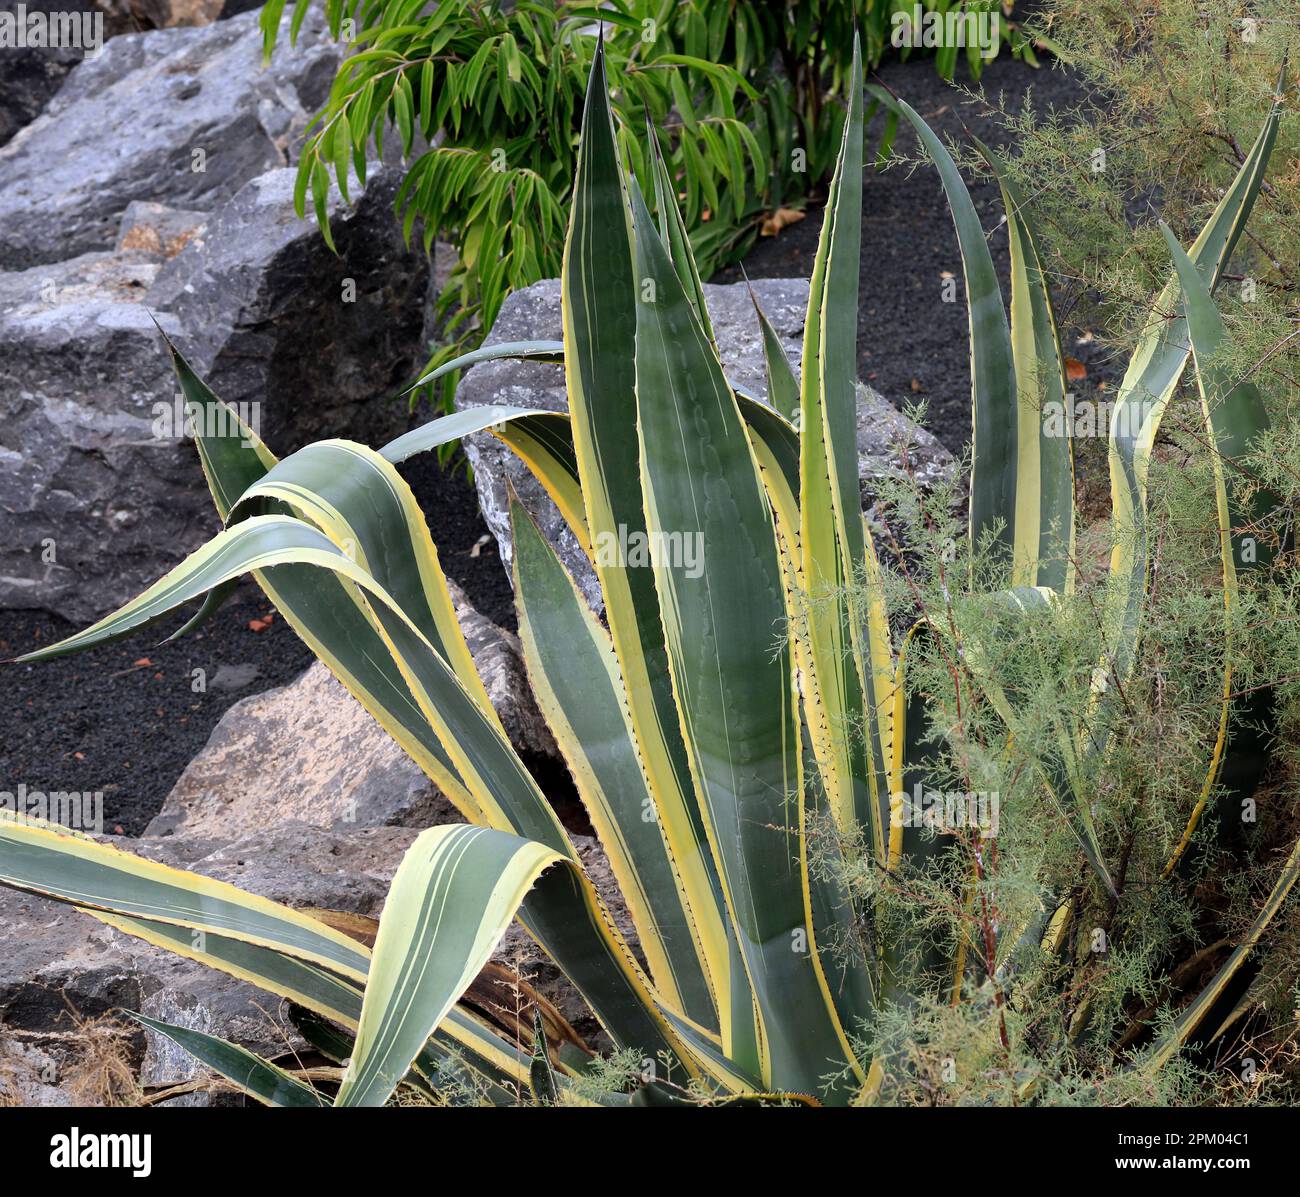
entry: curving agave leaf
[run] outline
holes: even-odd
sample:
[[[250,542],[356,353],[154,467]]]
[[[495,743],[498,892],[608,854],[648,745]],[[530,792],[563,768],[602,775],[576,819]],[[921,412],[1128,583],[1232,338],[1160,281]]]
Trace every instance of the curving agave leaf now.
[[[1148,567],[1146,520],[1147,484],[1151,451],[1164,411],[1180,380],[1191,350],[1186,321],[1179,304],[1180,284],[1175,272],[1151,307],[1146,326],[1119,387],[1112,417],[1109,445],[1113,519],[1116,538],[1110,561],[1111,584],[1105,598],[1104,619],[1106,659],[1095,675],[1094,687],[1099,694],[1106,689],[1111,669],[1122,679],[1128,676],[1136,657]],[[1213,293],[1253,208],[1276,137],[1285,82],[1285,69],[1278,83],[1278,98],[1233,182],[1190,249],[1188,255]]]
[[[1228,485],[1229,469],[1238,475],[1270,425],[1263,399],[1253,381],[1231,379],[1215,358],[1227,338],[1227,330],[1204,280],[1169,229],[1162,225],[1182,290],[1183,306],[1206,429],[1210,437],[1211,463],[1215,484],[1225,608],[1230,616],[1239,600],[1238,570],[1266,567],[1274,556],[1268,539],[1270,518],[1278,508],[1277,497],[1256,487],[1248,502],[1241,499],[1237,487]],[[1231,754],[1228,772],[1234,790],[1246,796],[1253,793],[1268,757],[1261,749],[1262,736],[1251,718],[1229,738],[1229,722],[1232,706],[1234,642],[1229,621],[1224,654],[1223,685],[1218,734],[1203,786],[1186,828],[1164,871],[1168,877],[1187,847]],[[1252,716],[1265,715],[1267,695],[1255,692]]]
[[[284,1108],[319,1108],[329,1103],[316,1091],[287,1072],[237,1045],[200,1031],[153,1019],[142,1014],[127,1011],[135,1021],[170,1040],[221,1075],[242,1092],[268,1106]]]
[[[1186,1044],[1218,1001],[1285,901],[1300,875],[1300,841],[1297,841],[1265,903],[1243,939],[1206,987],[1180,1015],[1162,1039],[1147,1052],[1140,1066],[1152,1071],[1162,1067]]]
[[[420,1054],[426,1042],[485,963],[540,873],[566,858],[544,845],[485,828],[454,825],[431,828],[421,833],[404,856],[393,881],[380,922],[352,1057],[335,1102],[336,1106],[384,1105]]]

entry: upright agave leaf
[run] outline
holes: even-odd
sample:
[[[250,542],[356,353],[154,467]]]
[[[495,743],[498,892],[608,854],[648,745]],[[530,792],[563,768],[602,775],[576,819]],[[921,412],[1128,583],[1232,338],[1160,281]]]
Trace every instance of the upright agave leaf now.
[[[1073,403],[1066,384],[1064,359],[1048,284],[1026,200],[996,156],[976,139],[975,144],[998,179],[1007,223],[1011,270],[1010,339],[1016,389],[1016,438],[1015,507],[1013,523],[1012,586],[1047,586],[1063,594],[1072,590],[1074,577],[1074,536]]]
[[[991,539],[995,553],[1009,563],[1014,559],[1021,480],[1019,468],[1026,458],[1021,454],[1016,365],[1001,292],[983,229],[960,172],[944,144],[911,107],[899,99],[898,107],[913,127],[937,167],[957,232],[965,281],[970,333],[973,427],[973,453],[969,521],[972,549]],[[1033,522],[1036,530],[1039,521],[1035,512]]]
[[[615,546],[645,535],[636,428],[635,363],[629,350],[636,338],[637,319],[627,205],[608,99],[602,48],[598,47],[587,90],[569,230],[564,255],[562,291],[566,376],[573,438],[592,541]],[[680,874],[714,995],[709,1009],[695,1004],[684,1012],[705,1026],[718,1027],[722,1009],[748,1005],[743,975],[735,976],[717,877],[694,795],[669,679],[660,609],[650,570],[625,567],[616,554],[596,552],[595,563],[630,711],[660,821]]]
[[[888,818],[887,746],[881,727],[889,712],[889,696],[876,693],[871,647],[862,642],[869,620],[854,598],[875,554],[862,521],[857,459],[856,340],[862,185],[862,96],[860,56],[855,46],[849,109],[812,275],[802,361],[800,412],[800,521],[801,578],[806,591],[806,659],[802,664],[811,679],[803,694],[816,760],[825,782],[830,809],[843,832],[865,831],[874,856],[883,864],[887,854]]]
[[[657,549],[652,556],[672,680],[693,777],[758,1016],[757,1059],[731,1058],[770,1089],[820,1093],[826,1073],[857,1068],[821,972],[810,922],[800,826],[799,720],[789,647],[781,630],[786,616],[783,575],[773,518],[734,396],[639,195],[633,195],[637,255],[636,395],[647,528]],[[690,541],[705,568],[698,572],[673,559],[672,544]]]

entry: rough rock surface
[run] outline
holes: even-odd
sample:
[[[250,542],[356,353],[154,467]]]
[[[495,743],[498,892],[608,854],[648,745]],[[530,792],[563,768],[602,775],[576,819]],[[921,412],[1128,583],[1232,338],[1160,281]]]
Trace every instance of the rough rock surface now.
[[[225,839],[287,820],[335,830],[391,825],[422,827],[461,819],[453,806],[388,734],[319,661],[296,682],[243,699],[224,714],[203,751],[190,762],[145,833],[150,836],[177,834]],[[488,694],[517,749],[526,755],[559,755],[530,692],[517,639],[482,616],[454,583],[450,583],[457,614]]]
[[[181,832],[187,837],[231,838],[288,819],[331,830],[390,825],[424,827],[455,817],[453,808],[410,758],[319,661],[297,681],[244,699],[229,709],[213,731],[205,748],[189,763],[145,833],[151,837]]]
[[[122,213],[132,200],[140,199],[209,211],[234,195],[244,183],[274,167],[286,165],[309,116],[325,97],[338,61],[338,50],[315,12],[305,24],[296,46],[281,38],[270,65],[264,68],[256,12],[213,24],[113,37],[96,57],[80,61],[39,117],[19,130],[0,151],[0,268],[14,270],[113,245]]]
[[[350,210],[334,197],[330,221],[338,256],[328,251],[313,219],[299,220],[293,209],[294,169],[276,169],[248,182],[160,272],[147,303],[174,315],[181,330],[178,345],[194,368],[226,403],[260,403],[260,434],[281,456],[316,438],[341,436],[377,445],[406,428],[407,409],[396,397],[423,361],[423,303],[430,267],[423,254],[406,250],[392,207],[401,172],[373,166],[367,187]]]
[[[0,54],[0,147],[10,141],[17,132],[36,118],[62,85],[68,74],[85,56],[83,50],[74,46],[47,47],[6,46]],[[55,11],[76,12],[93,12],[94,4],[69,0],[0,0],[0,13],[17,19],[19,3],[23,3],[27,13]]]
[[[170,400],[175,384],[155,326],[141,301],[158,270],[158,260],[134,250],[123,254],[96,253],[0,276],[0,483],[0,604],[10,607],[44,607],[79,621],[90,620],[136,593],[172,565],[213,526],[193,447],[174,438],[154,436],[152,404]],[[180,331],[174,319],[160,313],[160,324],[170,336]]]
[[[135,200],[129,204],[123,214],[119,228],[115,247],[118,251],[137,250],[168,260],[176,256],[195,237],[207,220],[206,214],[192,210],[178,209],[150,201]]]
[[[205,225],[194,212],[138,203],[127,208],[119,238],[124,248],[0,275],[0,528],[0,606],[45,608],[84,623],[123,603],[170,568],[214,530],[211,504],[192,443],[178,437],[178,421],[159,416],[175,407],[175,380],[151,314],[224,400],[254,404],[259,432],[281,455],[315,438],[343,434],[378,444],[406,428],[406,408],[390,400],[421,359],[421,303],[430,269],[423,255],[406,253],[390,207],[396,176],[380,170],[354,208],[333,207],[337,257],[326,247],[313,220],[298,220],[291,207],[292,171],[285,167],[253,180]],[[343,302],[345,284],[355,299]]]
[[[600,600],[595,576],[576,540],[548,496],[512,452],[490,434],[469,436],[465,441],[485,519],[497,539],[507,570],[512,558],[508,512],[508,487],[513,487],[574,574],[588,600],[599,610]],[[910,443],[909,462],[922,483],[931,483],[955,466],[952,457],[935,438],[900,413],[882,396],[861,382],[858,387],[858,451],[864,510],[871,507],[880,478],[899,470],[898,443]],[[461,410],[493,403],[560,411],[568,410],[562,366],[504,360],[480,363],[465,374],[455,400]],[[706,285],[707,302],[725,372],[734,386],[765,400],[766,381],[759,327],[746,285]],[[486,344],[561,338],[560,281],[544,280],[511,295],[505,302]],[[797,370],[808,295],[806,279],[761,279],[752,283],[755,295]]]

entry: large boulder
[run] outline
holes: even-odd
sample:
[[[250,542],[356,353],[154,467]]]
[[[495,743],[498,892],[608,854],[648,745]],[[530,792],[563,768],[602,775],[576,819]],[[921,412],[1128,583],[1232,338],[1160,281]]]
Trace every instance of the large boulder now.
[[[503,562],[509,570],[512,557],[507,495],[512,487],[566,562],[592,606],[600,609],[599,588],[591,566],[557,508],[514,453],[488,432],[466,437],[465,450],[472,465],[484,519],[498,540]],[[908,464],[923,485],[932,484],[955,468],[954,459],[933,435],[918,426],[870,387],[858,383],[858,463],[864,512],[871,510],[881,480],[901,471],[899,445],[909,444]],[[566,412],[567,400],[563,367],[536,362],[502,360],[480,363],[466,373],[457,390],[456,405],[462,410],[496,403]],[[761,334],[747,285],[705,285],[706,299],[724,371],[734,386],[765,401],[766,381]],[[485,344],[561,339],[560,280],[544,280],[508,296]],[[752,282],[753,293],[797,370],[810,284],[804,279],[763,279]]]
[[[180,328],[179,348],[222,400],[235,405],[257,404],[261,419],[259,433],[281,456],[316,438],[342,436],[376,445],[406,429],[407,404],[395,398],[424,361],[423,304],[431,270],[426,256],[406,248],[392,207],[401,172],[375,165],[361,197],[347,210],[334,195],[329,219],[338,254],[330,253],[313,219],[301,220],[293,210],[294,169],[277,169],[248,182],[160,272],[147,300],[151,306],[173,315]]]
[[[202,27],[158,30],[112,38],[97,56],[80,61],[41,115],[18,131],[0,151],[0,269],[21,269],[113,246],[124,208],[136,199],[210,211],[233,196],[245,182],[274,167],[286,165],[311,112],[323,102],[339,60],[339,49],[330,39],[322,17],[313,11],[295,45],[281,38],[269,65],[264,66],[256,12]]]
[[[174,565],[214,530],[214,516],[193,445],[182,436],[175,382],[154,318],[224,399],[244,407],[264,437],[282,454],[320,436],[344,435],[379,443],[407,427],[406,407],[390,398],[423,360],[421,299],[428,285],[429,263],[422,253],[405,251],[391,208],[395,174],[379,169],[352,209],[335,198],[330,211],[339,255],[329,252],[312,217],[301,221],[292,210],[292,169],[280,168],[251,181],[205,225],[201,213],[143,201],[129,204],[115,236],[120,252],[88,254],[0,276],[0,530],[0,606],[45,608],[78,622],[93,620],[131,597]]]

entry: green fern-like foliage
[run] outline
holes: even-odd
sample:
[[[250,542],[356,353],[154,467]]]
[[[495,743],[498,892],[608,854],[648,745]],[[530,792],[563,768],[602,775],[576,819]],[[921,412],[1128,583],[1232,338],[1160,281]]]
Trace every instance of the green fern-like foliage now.
[[[776,209],[802,207],[811,189],[828,180],[844,124],[843,94],[855,24],[861,30],[869,67],[891,50],[895,14],[915,15],[911,1],[848,4],[831,0],[740,6],[725,0],[622,0],[610,5],[554,0],[514,4],[470,2],[430,6],[416,0],[324,0],[331,32],[350,47],[324,109],[315,117],[300,159],[297,200],[302,215],[309,197],[326,238],[331,177],[346,197],[350,178],[365,179],[366,157],[396,137],[409,166],[397,203],[408,239],[418,232],[427,251],[438,235],[455,243],[459,258],[437,304],[444,345],[429,362],[433,369],[480,341],[509,292],[559,272],[559,253],[572,183],[582,98],[598,36],[603,36],[619,139],[644,192],[654,194],[645,134],[648,121],[662,131],[666,159],[703,277],[746,252]],[[951,79],[961,53],[976,79],[986,58],[976,46],[934,50],[936,70]],[[1033,48],[1012,22],[1001,19],[996,43],[1033,62]],[[288,0],[271,0],[261,16],[268,53],[281,31]],[[1000,10],[997,5],[926,0],[922,11]],[[313,0],[295,0],[288,26],[296,37]],[[880,148],[888,149],[898,117],[885,116]],[[440,383],[445,401],[455,389],[454,372]]]

